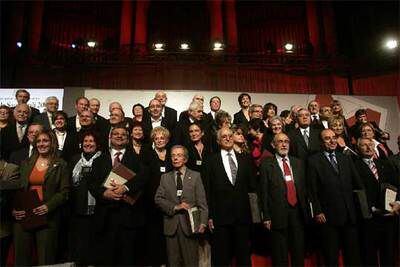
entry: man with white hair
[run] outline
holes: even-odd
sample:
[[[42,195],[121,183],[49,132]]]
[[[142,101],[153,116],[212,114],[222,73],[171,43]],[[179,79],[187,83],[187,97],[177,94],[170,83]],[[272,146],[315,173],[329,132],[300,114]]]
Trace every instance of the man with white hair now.
[[[58,110],[59,104],[59,100],[54,96],[50,96],[46,98],[45,104],[45,108],[46,108],[44,112],[36,116],[35,116],[33,121],[40,124],[45,128],[43,129],[54,129],[55,127],[53,123],[53,117],[54,113]]]
[[[166,107],[167,97],[165,91],[157,91],[155,95],[154,99],[157,99],[161,104],[162,108],[161,115],[162,117],[165,121],[167,125],[169,125],[168,129],[170,130],[170,131],[174,129],[177,123],[177,111],[174,109],[167,106]],[[148,110],[148,108],[145,109]]]
[[[27,90],[23,89],[18,89],[15,95],[18,106],[20,104],[27,104],[29,107],[30,111],[29,123],[30,122],[32,122],[35,116],[39,115],[40,113],[40,111],[36,108],[32,106],[29,106],[28,101],[30,100],[30,94]],[[15,107],[12,108],[12,109],[13,110]]]

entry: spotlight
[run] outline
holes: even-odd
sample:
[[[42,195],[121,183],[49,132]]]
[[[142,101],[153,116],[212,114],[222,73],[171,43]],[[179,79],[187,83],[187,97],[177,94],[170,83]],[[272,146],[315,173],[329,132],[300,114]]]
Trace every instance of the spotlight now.
[[[386,41],[385,46],[387,49],[392,50],[398,47],[398,43],[397,40],[393,39],[390,39]]]
[[[96,46],[96,42],[94,41],[88,41],[87,44],[90,48],[94,48]]]
[[[22,46],[22,42],[17,42],[16,44],[18,48],[21,48]]]
[[[77,46],[77,45],[73,43],[72,45],[71,43],[71,48],[75,49]]]
[[[214,51],[218,51],[223,50],[223,44],[220,42],[215,42],[213,48]]]
[[[190,48],[189,49],[189,44],[185,43],[183,43],[180,45],[180,49],[183,50],[189,50]]]
[[[287,53],[293,53],[293,51],[294,45],[290,43],[286,43],[284,46],[286,54]]]
[[[154,46],[154,50],[157,51],[163,51],[164,49],[164,44],[162,43],[155,43]]]

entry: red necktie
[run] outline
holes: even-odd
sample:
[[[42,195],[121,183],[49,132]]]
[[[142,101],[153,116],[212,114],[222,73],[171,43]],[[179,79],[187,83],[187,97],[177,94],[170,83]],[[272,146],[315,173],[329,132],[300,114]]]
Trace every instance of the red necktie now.
[[[293,179],[288,180],[285,178],[286,185],[287,189],[287,199],[288,203],[292,206],[295,206],[297,203],[297,198],[295,186],[292,174],[291,173],[289,166],[286,161],[288,160],[286,158],[282,158],[284,173],[284,177],[289,176]]]
[[[120,160],[119,156],[122,155],[122,152],[116,152],[115,155],[113,162],[113,167],[118,166],[116,165],[120,164],[121,160]]]

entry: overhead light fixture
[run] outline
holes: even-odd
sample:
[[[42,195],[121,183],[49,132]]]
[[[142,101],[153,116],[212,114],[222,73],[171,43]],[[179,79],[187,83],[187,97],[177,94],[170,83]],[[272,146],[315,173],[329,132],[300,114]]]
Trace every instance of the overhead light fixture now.
[[[155,43],[154,46],[154,50],[157,51],[163,51],[164,49],[164,44],[162,43]]]
[[[216,51],[224,50],[223,49],[223,44],[220,42],[215,42],[213,46],[213,50]]]
[[[183,43],[180,45],[180,49],[183,50],[189,50],[190,49],[189,44],[185,43]]]
[[[96,46],[96,42],[94,41],[88,41],[87,44],[90,48],[94,48]]]
[[[72,45],[71,43],[71,48],[75,49],[77,46],[77,45],[73,43]]]
[[[385,46],[387,49],[392,50],[398,47],[398,43],[397,40],[393,39],[390,39],[386,41]]]
[[[294,45],[290,43],[286,43],[284,46],[286,54],[287,53],[293,53],[293,51]]]
[[[18,41],[16,44],[18,48],[21,48],[22,46],[22,42]]]

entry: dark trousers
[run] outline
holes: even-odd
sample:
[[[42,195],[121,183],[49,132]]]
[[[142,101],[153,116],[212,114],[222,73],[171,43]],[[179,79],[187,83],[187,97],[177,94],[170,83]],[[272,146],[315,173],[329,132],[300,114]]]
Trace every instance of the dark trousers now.
[[[236,266],[251,266],[250,251],[250,234],[249,225],[237,225],[233,225],[215,226],[214,231],[212,237],[212,261],[214,266],[230,266],[234,257],[236,260]]]
[[[2,237],[0,240],[0,252],[1,264],[0,266],[6,266],[8,258],[9,249],[12,241],[12,236],[10,233],[10,235]],[[2,221],[1,223],[3,223]]]
[[[92,257],[92,252],[91,250],[92,246],[91,242],[92,234],[91,227],[92,221],[91,216],[81,215],[71,215],[69,230],[70,228],[69,239],[69,260],[74,262],[80,265],[86,265],[91,264],[90,260]]]
[[[288,257],[288,253],[290,250],[291,262],[291,266],[304,266],[304,228],[301,216],[298,208],[289,208],[288,219],[288,228],[276,229],[272,228],[271,233],[272,247],[272,261],[274,266],[289,266]],[[272,222],[272,226],[273,228],[273,220]]]
[[[384,217],[381,216],[370,219],[362,221],[360,238],[361,242],[361,253],[364,266],[395,266],[394,252],[395,246],[395,242],[396,238],[394,234],[395,232],[395,221],[393,217]],[[379,259],[378,256],[378,251],[379,253]],[[398,242],[398,236],[397,239]]]
[[[104,231],[94,233],[93,240],[93,258],[91,261],[94,265],[119,266],[132,266],[137,265],[136,261],[138,257],[137,254],[137,246],[142,245],[142,241],[139,241],[137,237],[137,230],[134,228],[128,228],[118,225],[109,224]]]
[[[361,266],[360,252],[358,238],[358,234],[356,226],[351,224],[347,224],[342,226],[337,226],[326,224],[324,224],[320,226],[321,228],[321,240],[324,259],[325,266],[338,266],[339,249],[342,248],[344,258],[344,262],[345,266]]]

